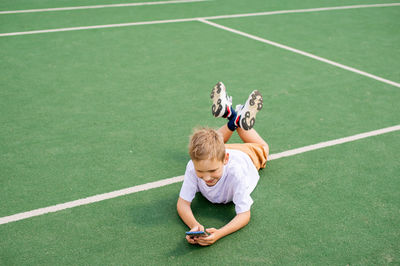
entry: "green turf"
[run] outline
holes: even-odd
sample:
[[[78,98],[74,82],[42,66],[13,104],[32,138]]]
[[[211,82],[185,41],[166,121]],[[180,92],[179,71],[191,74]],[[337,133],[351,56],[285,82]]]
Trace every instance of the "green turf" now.
[[[287,14],[272,16],[264,16],[248,18],[216,20],[215,22],[264,38],[302,50],[379,76],[400,83],[400,59],[399,46],[393,47],[394,43],[400,43],[400,20],[396,19],[400,16],[400,6],[396,7],[371,8],[360,10],[347,10],[292,14]]]
[[[389,134],[269,162],[268,168],[262,171],[259,185],[252,194],[255,201],[250,224],[242,230],[219,241],[211,247],[203,248],[189,245],[184,239],[185,227],[176,214],[175,205],[180,183],[157,189],[22,221],[0,226],[2,258],[4,265],[43,264],[47,265],[62,264],[155,264],[200,262],[205,259],[224,265],[250,263],[312,265],[330,264],[341,265],[383,265],[400,262],[398,240],[400,232],[398,225],[400,221],[399,180],[394,178],[400,169],[398,163],[393,161],[399,148],[399,133]],[[198,196],[193,204],[194,213],[203,225],[219,227],[234,216],[234,205],[213,205]]]
[[[256,129],[268,142],[273,153],[399,124],[400,93],[398,88],[274,47],[197,22],[179,23],[7,37],[0,37],[0,150],[0,202],[0,217],[175,176],[182,175],[188,159],[186,148],[191,129],[197,125],[221,126],[225,121],[211,117],[209,95],[211,87],[218,81],[224,81],[235,104],[244,102],[251,90],[259,89],[264,96],[265,107],[257,117]],[[213,258],[216,264],[248,263],[289,264],[381,264],[399,263],[399,195],[397,191],[399,166],[396,155],[399,133],[385,135],[270,162],[254,195],[255,202],[252,221],[244,230],[218,242],[214,247],[204,249],[190,246],[183,239],[184,226],[174,211],[180,184],[0,226],[0,265],[44,264],[154,264],[198,262],[202,258]],[[397,7],[217,20],[215,22],[288,45],[399,82]],[[220,1],[103,11],[87,11],[0,16],[0,32],[47,28],[227,14],[377,2],[369,1],[282,1]],[[216,207],[199,198],[195,203],[195,211],[206,226],[221,226],[234,215],[233,205]],[[0,9],[37,8],[55,6],[47,1],[2,1]],[[60,0],[59,6],[71,5]]]
[[[259,89],[265,96],[265,110],[258,116],[257,129],[270,143],[272,153],[397,124],[398,120],[400,93],[396,88],[302,56],[217,29],[198,22],[183,23],[116,29],[11,37],[1,44],[1,57],[5,59],[1,69],[4,74],[0,84],[8,90],[2,90],[2,150],[2,166],[4,175],[11,177],[3,180],[2,193],[10,202],[0,210],[2,216],[106,192],[182,174],[188,157],[186,153],[187,137],[195,125],[221,126],[223,122],[210,116],[208,95],[210,89],[217,80],[224,80],[236,104],[244,101],[251,90]],[[29,196],[40,190],[33,202]]]
[[[145,21],[187,18],[221,15],[251,13],[263,11],[267,11],[324,7],[365,4],[375,4],[377,1],[367,0],[341,0],[340,2],[331,0],[327,1],[309,0],[302,1],[282,0],[273,0],[265,1],[257,0],[243,1],[221,0],[178,4],[157,5],[117,8],[94,9],[66,11],[12,14],[8,14],[0,15],[0,32],[14,32],[34,30],[95,25],[99,25]],[[0,3],[0,10],[9,10],[28,9],[50,7],[58,7],[103,4],[110,4],[110,2],[76,1],[72,2],[67,0],[54,2],[50,0],[44,1],[13,1],[7,0]],[[385,3],[397,2],[398,1],[388,0]],[[119,0],[111,3],[127,2]],[[141,1],[126,1],[129,2],[148,2],[140,0]]]

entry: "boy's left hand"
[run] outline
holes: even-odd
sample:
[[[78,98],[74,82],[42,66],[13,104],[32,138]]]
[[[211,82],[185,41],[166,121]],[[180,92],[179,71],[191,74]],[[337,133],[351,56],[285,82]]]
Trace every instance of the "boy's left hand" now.
[[[207,236],[199,237],[197,240],[197,242],[199,245],[206,246],[210,245],[214,243],[220,238],[218,234],[218,230],[214,228],[205,229],[207,230],[205,231],[211,235]]]

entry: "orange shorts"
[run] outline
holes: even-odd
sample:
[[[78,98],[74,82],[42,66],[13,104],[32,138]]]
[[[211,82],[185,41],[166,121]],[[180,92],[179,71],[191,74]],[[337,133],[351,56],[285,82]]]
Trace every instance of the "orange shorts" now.
[[[254,164],[257,169],[258,170],[266,167],[267,157],[268,155],[262,145],[257,143],[239,143],[237,144],[225,144],[225,148],[228,149],[239,150],[245,153],[250,157]]]

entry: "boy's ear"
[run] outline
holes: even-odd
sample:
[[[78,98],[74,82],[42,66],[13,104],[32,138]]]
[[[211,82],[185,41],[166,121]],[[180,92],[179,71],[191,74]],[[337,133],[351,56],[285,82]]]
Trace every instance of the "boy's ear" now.
[[[229,153],[227,153],[225,154],[224,165],[226,165],[228,163],[229,159]]]

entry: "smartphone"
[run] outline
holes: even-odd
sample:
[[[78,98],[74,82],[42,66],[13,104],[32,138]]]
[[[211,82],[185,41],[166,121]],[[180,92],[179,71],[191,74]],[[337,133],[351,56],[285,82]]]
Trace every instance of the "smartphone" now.
[[[208,234],[204,231],[190,231],[185,233],[187,234],[185,235],[191,236],[189,237],[193,238],[197,236],[208,236]]]

